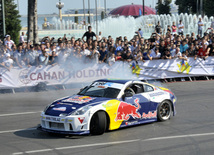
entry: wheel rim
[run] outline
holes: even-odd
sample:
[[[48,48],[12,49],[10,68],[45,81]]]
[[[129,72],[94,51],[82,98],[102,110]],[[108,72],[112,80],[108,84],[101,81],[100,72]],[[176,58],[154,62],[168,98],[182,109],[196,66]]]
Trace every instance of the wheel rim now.
[[[171,114],[171,106],[167,103],[166,102],[162,104],[160,108],[160,114],[161,118],[165,120],[169,118]]]

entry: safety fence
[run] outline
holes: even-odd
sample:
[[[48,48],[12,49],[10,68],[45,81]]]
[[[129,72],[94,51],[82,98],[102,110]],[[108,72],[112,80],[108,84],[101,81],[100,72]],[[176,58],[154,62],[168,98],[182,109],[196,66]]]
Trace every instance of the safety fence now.
[[[96,64],[92,63],[80,64],[75,64],[67,66],[50,66],[34,67],[36,66],[22,68],[18,68],[14,67],[9,71],[1,66],[0,70],[0,90],[4,89],[10,89],[14,92],[15,89],[25,88],[32,87],[36,86],[41,88],[46,86],[53,87],[65,88],[69,85],[74,85],[77,83],[89,83],[95,80],[105,78],[128,79],[135,79],[149,81],[158,80],[166,82],[184,81],[205,80],[211,80],[214,76],[214,57],[210,57],[205,60],[199,58],[195,60],[189,57],[187,61],[179,59],[163,60],[155,60],[143,62],[141,61],[139,62],[133,61],[129,63],[125,62],[117,62],[111,66],[104,64]]]

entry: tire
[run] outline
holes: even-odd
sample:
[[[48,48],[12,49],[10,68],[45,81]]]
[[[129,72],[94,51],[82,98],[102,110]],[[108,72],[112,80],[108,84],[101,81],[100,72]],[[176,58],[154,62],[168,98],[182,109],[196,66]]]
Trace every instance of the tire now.
[[[163,121],[169,120],[172,114],[172,107],[171,102],[167,101],[163,101],[158,107],[157,114],[158,120]]]
[[[90,133],[93,135],[100,135],[104,133],[107,127],[105,126],[107,126],[107,122],[106,115],[104,111],[99,111],[97,112],[92,116],[90,124]]]

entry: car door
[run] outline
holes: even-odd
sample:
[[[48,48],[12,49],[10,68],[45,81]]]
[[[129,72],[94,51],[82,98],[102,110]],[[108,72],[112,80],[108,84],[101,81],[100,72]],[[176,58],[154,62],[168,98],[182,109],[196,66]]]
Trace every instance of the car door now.
[[[150,107],[150,98],[148,94],[144,92],[144,85],[142,84],[136,83],[128,86],[128,88],[131,88],[135,92],[133,96],[129,97],[125,97],[124,102],[127,103],[126,107],[122,109],[126,109],[126,115],[128,115],[125,120],[128,118],[129,121],[137,119],[140,119],[141,121],[143,113],[147,113],[149,111]]]

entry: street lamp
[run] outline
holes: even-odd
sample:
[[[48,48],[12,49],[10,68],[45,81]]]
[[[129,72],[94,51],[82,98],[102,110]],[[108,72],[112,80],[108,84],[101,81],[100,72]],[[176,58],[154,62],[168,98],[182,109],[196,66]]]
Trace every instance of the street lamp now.
[[[56,3],[56,6],[59,10],[59,16],[61,22],[62,20],[62,13],[61,9],[64,7],[64,3],[61,2],[61,0],[58,1],[60,2]]]
[[[97,0],[95,0],[95,4],[96,12],[96,34],[98,34],[98,21],[97,8]]]
[[[145,9],[144,11],[145,1],[143,0],[142,1],[143,11],[142,9],[143,13],[143,17],[145,14]]]

